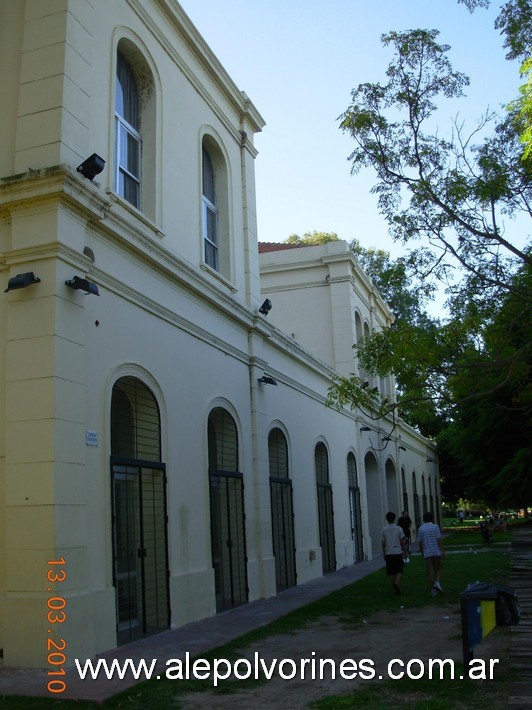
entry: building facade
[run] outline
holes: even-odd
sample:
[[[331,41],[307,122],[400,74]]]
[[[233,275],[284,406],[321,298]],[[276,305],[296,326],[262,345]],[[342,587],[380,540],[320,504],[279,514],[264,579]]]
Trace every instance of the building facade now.
[[[298,336],[280,320],[293,273],[285,280],[265,263],[259,269],[253,141],[265,122],[247,96],[237,88],[175,0],[0,0],[0,47],[4,129],[0,134],[0,308],[0,404],[0,646],[4,666],[46,667],[46,638],[64,642],[67,665],[136,638],[183,624],[277,592],[378,553],[378,536],[387,508],[400,509],[406,495],[413,506],[439,507],[434,447],[403,424],[386,451],[375,445],[357,414],[324,406],[334,371],[345,372],[358,328],[385,326],[390,316],[377,294],[366,294],[364,276],[350,274],[350,283],[363,283],[357,310],[334,275],[327,282],[333,310],[323,309],[323,338],[313,338],[308,323]],[[354,262],[344,253],[307,256],[333,275],[335,259],[351,270]],[[259,311],[266,296],[274,302],[270,315]]]

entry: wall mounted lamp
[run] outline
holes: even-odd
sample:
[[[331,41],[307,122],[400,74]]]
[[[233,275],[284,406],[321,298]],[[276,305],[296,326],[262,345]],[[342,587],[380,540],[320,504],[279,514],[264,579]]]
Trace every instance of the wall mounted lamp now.
[[[267,316],[272,307],[272,303],[270,299],[265,299],[259,309],[259,313],[264,314],[262,315]]]
[[[430,458],[427,458],[426,460],[427,464],[429,462],[434,462],[434,459]]]
[[[9,291],[24,288],[31,285],[35,283],[39,283],[41,279],[35,276],[33,272],[25,272],[27,273],[19,274],[10,278],[8,282],[8,287],[3,291],[6,293]]]
[[[90,282],[86,279],[82,278],[78,276],[75,276],[70,280],[65,281],[65,284],[71,288],[76,290],[80,290],[84,291],[88,295],[92,294],[99,296],[99,292],[98,288],[94,283]]]
[[[363,432],[367,432],[372,431],[371,427],[363,426],[361,428],[360,426],[360,431]]]
[[[389,436],[385,436],[381,438],[383,439],[382,440],[387,442],[391,440],[391,437]]]
[[[407,449],[402,445],[401,444],[398,448],[400,448],[398,449],[406,452]]]
[[[264,375],[260,378],[258,378],[258,382],[262,384],[268,384],[277,386],[278,385],[277,381],[273,378],[269,376],[265,375]]]
[[[84,161],[77,167],[77,171],[81,173],[84,177],[92,181],[94,177],[103,171],[105,164],[105,160],[99,156],[95,152],[91,156]]]

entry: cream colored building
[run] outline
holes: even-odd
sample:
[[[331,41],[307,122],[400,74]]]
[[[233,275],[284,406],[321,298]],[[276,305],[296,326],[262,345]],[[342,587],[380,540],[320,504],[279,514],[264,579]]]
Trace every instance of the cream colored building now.
[[[129,640],[205,617],[378,554],[383,515],[389,507],[400,510],[407,495],[410,506],[440,507],[437,473],[432,445],[402,423],[384,448],[377,441],[390,430],[386,421],[363,432],[368,423],[352,412],[340,413],[324,406],[333,373],[350,371],[353,344],[365,328],[386,327],[392,316],[343,243],[296,252],[263,254],[259,270],[253,139],[265,123],[246,95],[237,88],[175,0],[0,0],[0,83],[3,129],[0,133],[0,267],[1,271],[0,442],[0,645],[4,666],[48,667],[47,638],[64,647],[65,667]],[[258,311],[266,297],[273,301],[270,314]]]

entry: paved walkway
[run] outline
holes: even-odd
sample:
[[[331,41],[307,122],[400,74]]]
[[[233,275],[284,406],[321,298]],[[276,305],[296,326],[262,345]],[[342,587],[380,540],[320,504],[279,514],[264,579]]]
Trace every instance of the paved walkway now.
[[[188,651],[191,658],[200,655],[231,641],[250,631],[265,625],[290,612],[354,582],[383,567],[383,561],[380,557],[338,571],[281,592],[270,598],[258,600],[223,613],[113,649],[98,656],[111,662],[114,657],[120,661],[130,658],[137,662],[141,659],[151,660],[157,658],[159,662],[155,669],[163,673],[167,659],[185,659]],[[67,690],[59,695],[61,699],[74,698],[80,700],[91,700],[101,703],[108,698],[134,685],[137,681],[131,678],[109,680],[102,677],[97,680],[81,680],[76,669],[66,672]],[[46,670],[6,668],[0,668],[0,695],[50,696],[46,689],[49,679]]]

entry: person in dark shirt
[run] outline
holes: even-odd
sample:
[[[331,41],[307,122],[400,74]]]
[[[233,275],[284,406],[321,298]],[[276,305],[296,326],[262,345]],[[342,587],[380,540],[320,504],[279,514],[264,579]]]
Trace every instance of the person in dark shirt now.
[[[407,510],[404,510],[396,523],[403,529],[406,541],[406,550],[409,554],[410,550],[411,536],[411,531],[412,521],[408,514]]]

